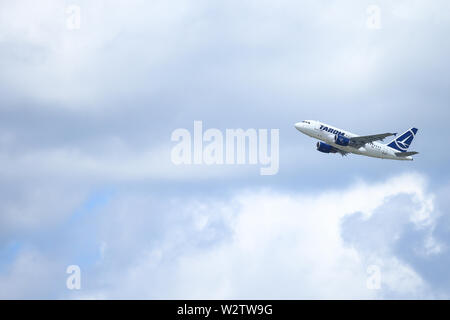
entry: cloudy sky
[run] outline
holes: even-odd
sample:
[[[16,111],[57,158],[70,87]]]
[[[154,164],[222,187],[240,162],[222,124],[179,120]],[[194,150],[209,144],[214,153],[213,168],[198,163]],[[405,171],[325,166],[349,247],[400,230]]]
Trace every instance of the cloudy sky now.
[[[146,298],[198,298],[375,299],[410,298],[437,299],[450,297],[450,199],[449,151],[445,144],[448,130],[450,91],[449,1],[292,1],[241,0],[237,1],[182,0],[118,1],[0,0],[0,298],[87,299]],[[276,175],[260,176],[260,165],[173,165],[171,133],[179,127],[193,132],[194,120],[202,120],[204,129],[279,129],[279,171]],[[402,132],[415,125],[420,130],[410,149],[421,152],[410,162],[381,160],[351,155],[322,154],[315,150],[315,141],[296,131],[293,124],[304,119],[319,120],[359,134]],[[69,265],[78,265],[81,271],[81,290],[69,290],[66,285]],[[378,25],[373,25],[374,6],[378,15]]]

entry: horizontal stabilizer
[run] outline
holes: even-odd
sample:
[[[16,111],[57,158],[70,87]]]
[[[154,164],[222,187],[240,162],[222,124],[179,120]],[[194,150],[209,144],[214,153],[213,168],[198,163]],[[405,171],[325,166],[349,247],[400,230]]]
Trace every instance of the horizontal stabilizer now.
[[[411,156],[417,154],[418,154],[418,152],[412,151],[410,152],[395,152],[396,156],[400,157],[404,157]]]

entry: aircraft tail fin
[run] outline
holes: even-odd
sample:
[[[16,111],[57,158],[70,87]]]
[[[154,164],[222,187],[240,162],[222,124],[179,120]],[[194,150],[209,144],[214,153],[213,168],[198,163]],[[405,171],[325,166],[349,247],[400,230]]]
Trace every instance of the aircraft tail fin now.
[[[389,143],[386,145],[400,152],[401,153],[406,153],[411,143],[418,131],[418,129],[416,128],[411,128],[405,132],[398,137],[393,140]]]

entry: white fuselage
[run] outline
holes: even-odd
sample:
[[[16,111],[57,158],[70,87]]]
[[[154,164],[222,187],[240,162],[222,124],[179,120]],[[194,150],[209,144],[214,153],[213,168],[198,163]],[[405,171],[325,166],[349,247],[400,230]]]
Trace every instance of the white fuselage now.
[[[308,120],[308,121],[296,123],[295,128],[301,132],[311,137],[322,141],[332,146],[345,152],[383,159],[404,160],[413,160],[412,156],[403,157],[399,157],[394,153],[399,151],[397,151],[384,144],[377,142],[368,143],[361,147],[357,148],[350,146],[342,146],[335,143],[335,136],[338,131],[340,134],[344,135],[348,138],[357,137],[359,136],[355,134],[314,120]]]

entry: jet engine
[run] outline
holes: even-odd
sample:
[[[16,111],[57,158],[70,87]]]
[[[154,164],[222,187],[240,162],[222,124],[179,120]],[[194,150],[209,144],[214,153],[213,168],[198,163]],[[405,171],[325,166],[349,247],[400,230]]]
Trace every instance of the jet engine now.
[[[350,139],[342,135],[335,135],[334,142],[335,140],[335,143],[341,146],[348,146],[350,141]]]
[[[317,142],[317,150],[324,153],[336,153],[337,151],[337,149],[332,146],[322,142]]]

